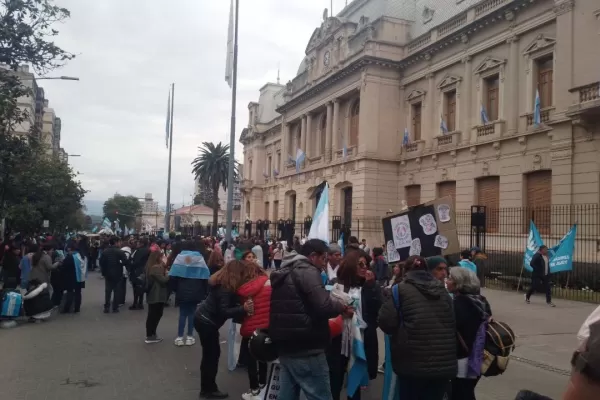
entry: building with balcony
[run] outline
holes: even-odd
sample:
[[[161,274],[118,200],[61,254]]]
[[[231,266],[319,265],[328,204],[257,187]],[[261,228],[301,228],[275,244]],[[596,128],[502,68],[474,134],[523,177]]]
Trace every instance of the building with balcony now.
[[[239,138],[244,147],[244,169],[242,214],[254,220],[288,218],[300,221],[313,213],[317,200],[310,197],[315,187],[325,178],[330,184],[330,215],[339,215],[348,226],[356,219],[380,217],[399,208],[403,199],[411,206],[443,196],[452,196],[457,210],[468,210],[473,203],[489,207],[489,232],[493,231],[499,207],[525,207],[541,210],[550,205],[599,204],[600,180],[599,152],[600,146],[600,54],[597,43],[600,38],[600,4],[592,1],[554,0],[353,0],[337,16],[326,16],[311,36],[296,76],[284,86],[270,83],[261,88],[258,102],[249,104],[249,122]],[[307,154],[304,162],[297,168],[292,159],[299,148]],[[534,116],[536,97],[540,104],[540,121]],[[371,233],[361,229],[361,236]]]
[[[68,155],[64,149],[59,147],[58,156],[59,161],[64,162],[62,163],[68,164]]]

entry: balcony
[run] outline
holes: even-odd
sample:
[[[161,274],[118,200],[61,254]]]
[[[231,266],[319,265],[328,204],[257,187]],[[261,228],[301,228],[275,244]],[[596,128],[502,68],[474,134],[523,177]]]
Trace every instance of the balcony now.
[[[461,131],[454,131],[452,132],[448,132],[447,134],[438,136],[434,138],[436,142],[436,147],[439,149],[449,148],[458,146],[460,144],[461,136]]]
[[[485,142],[491,140],[495,140],[501,137],[504,131],[504,127],[505,121],[501,120],[495,120],[497,121],[492,121],[486,124],[475,126],[473,130],[476,136],[478,142]]]
[[[337,150],[335,153],[335,160],[342,160],[344,159],[343,150]],[[351,147],[347,149],[347,158],[356,154],[356,147]]]
[[[253,181],[248,179],[243,179],[240,184],[240,190],[243,191],[251,190],[253,186]]]
[[[580,116],[585,119],[597,117],[598,113],[600,113],[600,82],[595,82],[590,84],[574,88],[570,90],[574,98],[574,104],[570,106],[566,114],[571,117],[576,116]]]
[[[543,108],[540,112],[540,125],[546,125],[551,122],[552,118],[552,114],[554,110],[554,107]],[[522,116],[525,117],[527,130],[537,129],[539,127],[534,124],[534,113],[529,113]]]
[[[421,140],[417,140],[404,146],[402,150],[402,157],[404,158],[417,157],[422,154],[425,146],[425,141]]]

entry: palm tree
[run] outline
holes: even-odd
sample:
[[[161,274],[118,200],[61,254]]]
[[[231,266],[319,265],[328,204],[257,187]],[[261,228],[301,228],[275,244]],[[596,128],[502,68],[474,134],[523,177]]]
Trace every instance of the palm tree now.
[[[201,147],[199,156],[192,161],[192,172],[201,185],[210,188],[214,197],[211,206],[213,213],[212,234],[216,236],[218,222],[219,200],[218,196],[219,186],[226,190],[228,183],[229,155],[229,145],[225,145],[220,142],[216,144],[209,142],[203,142]],[[234,179],[238,176],[237,161],[234,166]]]

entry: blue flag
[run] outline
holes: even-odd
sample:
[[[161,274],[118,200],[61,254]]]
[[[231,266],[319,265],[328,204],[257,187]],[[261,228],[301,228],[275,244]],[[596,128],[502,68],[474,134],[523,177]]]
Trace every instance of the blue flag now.
[[[489,123],[489,119],[485,108],[482,103],[480,111],[481,117],[481,121],[484,125]]]
[[[532,273],[533,269],[530,265],[531,260],[533,256],[543,244],[541,237],[533,221],[530,221],[530,229],[524,256],[524,269]]]
[[[317,207],[314,214],[312,224],[308,235],[308,239],[317,239],[321,240],[327,244],[329,244],[329,224],[328,226],[329,218],[329,199],[328,190],[329,186],[326,182],[321,194]]]
[[[296,164],[296,172],[299,173],[300,171],[301,163],[304,162],[305,158],[305,154],[303,150],[299,148],[297,150],[295,162]]]
[[[533,122],[536,127],[540,125],[541,123],[541,101],[539,93],[539,90],[536,90],[536,95],[534,103],[534,109]]]
[[[385,362],[384,383],[383,387],[382,400],[400,400],[399,388],[398,384],[399,384],[398,378],[394,372],[392,368],[391,351],[390,343],[390,339],[389,335],[384,335],[385,339]]]
[[[403,147],[409,146],[408,145],[410,140],[409,137],[409,133],[408,128],[405,128],[404,132],[403,141],[402,143]]]
[[[575,243],[575,239],[577,231],[577,224],[575,224],[565,235],[555,247],[549,249],[549,272],[554,273],[572,270],[573,256]],[[533,221],[530,221],[530,230],[524,256],[524,269],[532,273],[533,270],[530,263],[533,256],[544,243]]]

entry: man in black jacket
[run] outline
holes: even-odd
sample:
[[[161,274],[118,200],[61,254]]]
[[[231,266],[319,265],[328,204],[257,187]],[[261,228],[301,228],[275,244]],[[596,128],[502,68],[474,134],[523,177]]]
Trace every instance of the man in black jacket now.
[[[271,300],[269,333],[278,350],[281,369],[281,385],[279,394],[280,398],[288,400],[299,400],[299,388],[312,399],[331,400],[329,372],[325,351],[330,342],[329,319],[342,314],[352,316],[353,309],[334,299],[324,287],[321,273],[325,265],[328,248],[324,242],[316,239],[310,239],[301,247],[301,254],[293,252],[284,258],[281,268],[270,275],[272,291]]]
[[[144,308],[143,304],[144,290],[141,275],[145,273],[145,269],[150,253],[147,238],[142,238],[138,243],[138,247],[133,254],[129,270],[129,276],[132,287],[133,288],[134,296],[133,304],[128,308],[131,310],[143,310]]]
[[[123,267],[128,267],[128,260],[124,251],[120,249],[121,245],[121,241],[118,237],[114,237],[109,240],[109,248],[103,251],[100,261],[100,265],[102,274],[105,279],[105,296],[104,313],[108,313],[111,305],[111,295],[112,297],[112,312],[117,314],[119,303],[118,305],[117,290],[123,278]]]
[[[536,291],[536,285],[541,284],[546,295],[546,301],[549,306],[555,307],[551,299],[551,290],[549,277],[550,273],[549,266],[548,248],[544,245],[542,245],[530,261],[530,265],[533,269],[530,288],[525,295],[525,300],[527,304],[529,304],[531,295]]]

